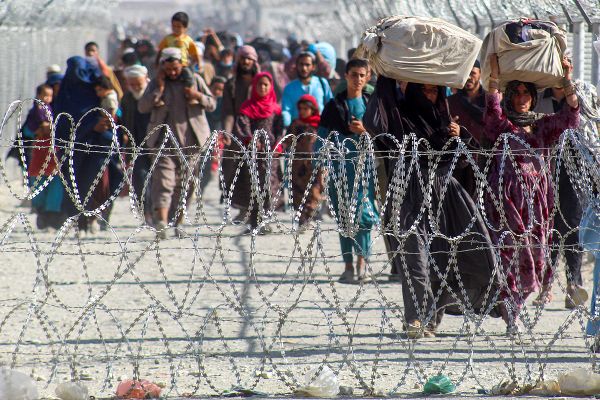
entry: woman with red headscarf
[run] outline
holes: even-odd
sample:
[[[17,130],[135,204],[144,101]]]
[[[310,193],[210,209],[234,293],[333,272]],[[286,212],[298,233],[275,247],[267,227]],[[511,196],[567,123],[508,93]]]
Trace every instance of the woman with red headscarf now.
[[[262,72],[254,76],[251,86],[251,98],[242,103],[239,114],[235,122],[233,133],[242,145],[246,146],[250,156],[254,145],[256,148],[256,157],[248,157],[247,161],[242,160],[243,154],[239,154],[236,167],[242,162],[238,176],[233,182],[233,192],[231,205],[236,208],[249,211],[244,220],[248,218],[252,228],[258,227],[260,221],[259,214],[259,207],[264,210],[277,209],[282,205],[282,196],[277,194],[279,190],[282,177],[282,173],[276,151],[272,151],[274,157],[268,157],[269,153],[283,134],[283,122],[281,114],[281,108],[277,103],[276,95],[273,86],[273,77],[267,72]],[[262,231],[268,231],[268,227],[264,226]],[[255,134],[259,134],[255,141]],[[268,187],[266,180],[268,176]]]
[[[288,134],[296,138],[296,143],[294,146],[292,138],[287,142],[289,149],[293,151],[292,172],[292,197],[294,209],[300,212],[298,223],[300,227],[305,224],[313,217],[321,199],[322,186],[320,173],[313,174],[313,168],[312,161],[313,149],[317,136],[317,130],[320,121],[319,108],[317,101],[311,94],[306,94],[300,97],[297,103],[298,113],[298,118],[293,121],[288,129]]]

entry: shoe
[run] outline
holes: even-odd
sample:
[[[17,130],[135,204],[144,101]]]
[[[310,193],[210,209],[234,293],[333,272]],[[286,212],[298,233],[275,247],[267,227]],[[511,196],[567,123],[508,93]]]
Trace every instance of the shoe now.
[[[406,327],[406,334],[409,339],[419,339],[424,337],[424,330],[422,327],[421,321],[417,320],[412,320],[414,321],[409,322]]]
[[[508,324],[506,330],[506,336],[513,338],[518,336],[520,332],[519,326],[515,324]]]
[[[567,295],[565,298],[565,309],[574,309],[586,303],[589,297],[588,293],[583,287],[576,285],[567,285]]]
[[[357,265],[356,269],[357,273],[357,281],[360,282],[367,282],[371,281],[371,277],[367,275],[366,264],[362,264],[361,266]]]
[[[352,270],[345,270],[341,275],[338,280],[338,282],[343,283],[353,283],[355,282],[354,277],[354,271]]]
[[[269,225],[265,225],[259,230],[259,234],[262,235],[266,235],[274,233],[273,232],[273,230]]]
[[[46,212],[38,212],[36,219],[36,226],[38,230],[45,230],[49,225],[49,223]]]
[[[430,324],[428,324],[425,328],[423,332],[423,337],[426,338],[435,338],[436,336],[436,329]]]
[[[160,221],[155,224],[156,233],[159,240],[166,240],[167,238],[167,230],[166,228],[167,226],[164,222]]]
[[[177,226],[175,227],[174,228],[174,237],[178,239],[182,239],[185,237],[185,233],[182,228],[181,228]]]

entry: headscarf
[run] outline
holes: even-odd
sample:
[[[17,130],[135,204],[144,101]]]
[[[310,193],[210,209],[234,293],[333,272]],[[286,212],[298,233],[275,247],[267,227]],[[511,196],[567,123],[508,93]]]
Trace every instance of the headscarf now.
[[[536,121],[544,117],[545,114],[533,112],[531,110],[535,109],[537,101],[537,90],[535,84],[528,82],[523,82],[514,80],[509,82],[506,87],[504,95],[503,106],[508,119],[515,125],[522,127],[534,125]],[[530,111],[522,113],[514,112],[512,99],[517,93],[517,89],[521,84],[525,85],[531,96],[532,100]]]
[[[46,85],[53,86],[60,83],[64,77],[65,76],[59,73],[52,73],[47,76],[47,79],[45,83]]]
[[[306,118],[299,118],[301,122],[307,125],[314,127],[318,127],[320,122],[319,107],[317,101],[311,94],[306,94],[301,96],[297,103],[298,106],[302,103],[309,103],[313,109],[313,113],[310,117]]]
[[[94,82],[102,75],[100,69],[86,58],[76,56],[67,59],[67,68],[64,77],[61,82],[61,88],[54,103],[54,111],[57,113],[68,113],[77,121],[88,111],[93,108],[99,106],[99,100],[94,89]]]
[[[253,47],[249,45],[245,45],[240,47],[237,51],[236,58],[239,60],[241,57],[248,58],[254,61],[254,62],[258,62],[258,55],[254,47]]]
[[[405,90],[405,106],[403,110],[404,116],[421,132],[414,132],[420,137],[419,133],[424,134],[430,137],[436,132],[447,128],[450,122],[445,89],[443,86],[437,86],[438,94],[436,103],[432,104],[423,92],[424,84],[408,83]]]
[[[401,141],[404,134],[404,127],[402,121],[400,109],[404,101],[403,97],[398,93],[396,80],[380,75],[377,78],[376,87],[372,97],[367,105],[367,110],[363,119],[363,123],[368,131],[374,135],[385,133],[391,134]],[[389,139],[380,136],[379,140],[384,147],[393,147],[393,143],[389,142]]]
[[[251,119],[263,119],[269,117],[274,114],[281,115],[281,107],[277,104],[277,100],[273,84],[273,79],[270,73],[266,72],[260,72],[254,76],[251,85],[251,98],[243,102],[240,109],[240,113],[247,116]],[[257,90],[258,82],[263,77],[267,77],[271,83],[270,91],[263,97],[259,97]]]
[[[67,59],[67,66],[64,77],[61,83],[61,88],[53,103],[53,110],[56,115],[63,113],[69,114],[74,119],[74,125],[71,125],[67,118],[61,118],[56,127],[56,136],[60,139],[68,140],[73,127],[81,120],[81,125],[77,130],[75,137],[75,141],[80,141],[82,136],[91,130],[100,114],[96,115],[91,115],[83,120],[81,119],[86,113],[92,109],[100,106],[100,101],[94,89],[94,84],[102,74],[97,64],[93,62],[88,58],[77,56]]]

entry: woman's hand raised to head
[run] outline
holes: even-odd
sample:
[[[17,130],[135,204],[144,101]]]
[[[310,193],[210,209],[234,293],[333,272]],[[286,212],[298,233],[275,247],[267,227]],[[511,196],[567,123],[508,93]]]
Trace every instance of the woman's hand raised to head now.
[[[490,93],[494,94],[498,93],[500,68],[499,67],[498,57],[496,53],[493,53],[489,55],[490,70],[490,74],[488,88]]]
[[[579,104],[578,105],[578,100],[575,87],[571,80],[572,76],[573,66],[570,60],[566,56],[562,58],[562,63],[564,70],[563,89],[564,87],[566,101],[569,106],[573,108],[577,108]]]
[[[498,79],[500,72],[498,57],[496,53],[493,53],[489,55],[490,69],[491,69],[490,73],[490,77],[493,78]]]
[[[573,67],[572,63],[569,59],[568,57],[564,56],[562,60],[562,64],[564,71],[564,78],[568,80],[572,80],[572,75]]]

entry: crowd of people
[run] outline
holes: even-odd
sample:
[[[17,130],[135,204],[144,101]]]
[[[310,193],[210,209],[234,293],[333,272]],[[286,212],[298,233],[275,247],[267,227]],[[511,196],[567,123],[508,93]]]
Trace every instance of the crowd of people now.
[[[203,190],[216,163],[222,169],[222,200],[240,212],[233,220],[247,223],[249,234],[270,233],[269,214],[286,206],[280,193],[285,171],[292,170],[288,204],[296,211],[296,228],[302,231],[328,207],[337,224],[344,269],[338,280],[343,283],[368,282],[373,226],[382,226],[391,270],[390,280],[401,282],[408,337],[434,336],[444,313],[485,313],[505,319],[509,333],[514,333],[524,304],[531,294],[539,293],[533,304],[543,305],[550,302],[561,237],[567,266],[566,308],[580,307],[588,297],[581,274],[582,250],[577,231],[584,210],[570,176],[562,168],[556,186],[561,212],[553,212],[555,188],[551,182],[550,152],[564,130],[578,128],[584,113],[598,113],[597,97],[591,110],[581,106],[570,60],[565,56],[563,85],[541,92],[530,82],[511,81],[502,94],[498,89],[499,66],[496,55],[491,55],[490,91],[483,91],[479,61],[474,66],[463,90],[427,84],[400,81],[374,74],[367,60],[357,57],[353,48],[343,60],[328,43],[310,43],[290,37],[286,46],[262,37],[245,44],[236,35],[220,36],[209,28],[195,40],[187,34],[191,22],[183,11],[171,18],[171,32],[155,45],[150,40],[124,40],[110,66],[101,59],[98,43],[87,43],[84,55],[69,58],[64,76],[56,65],[48,69],[47,81],[36,89],[36,101],[23,127],[23,136],[36,141],[27,163],[31,188],[41,193],[33,201],[38,228],[59,228],[66,218],[84,210],[101,209],[103,215],[78,218],[80,234],[94,234],[109,221],[112,197],[123,189],[126,158],[108,150],[118,142],[123,148],[143,148],[133,162],[132,191],[144,211],[145,222],[155,228],[159,239],[166,239],[171,225],[179,236],[185,203],[195,190]],[[471,164],[456,162],[453,152],[459,147],[457,139],[480,155],[476,162],[487,172],[487,189],[480,193]],[[74,143],[73,163],[55,163],[62,153],[50,147],[52,116],[67,112],[79,125],[64,117],[56,122],[56,139]],[[506,132],[513,134],[508,142],[517,155],[510,163],[500,154],[486,156],[486,151]],[[418,150],[445,151],[435,164],[424,152],[398,153],[398,144],[411,135],[419,139]],[[363,146],[365,134],[375,141],[378,183],[365,166]],[[74,179],[77,192],[66,191],[59,179],[45,182],[61,167],[67,180]],[[218,153],[206,147],[211,131],[222,131]],[[326,142],[334,144],[327,166],[316,160]],[[252,149],[259,154],[250,164],[243,150]],[[597,336],[598,322],[589,325],[588,334]],[[375,185],[387,202],[377,202]],[[199,189],[194,187],[194,176],[201,177]],[[169,125],[172,135],[157,126]],[[481,194],[485,210],[476,202]],[[403,182],[398,182],[398,171],[403,171]],[[113,121],[125,128],[116,130]],[[165,147],[157,158],[156,150]]]

